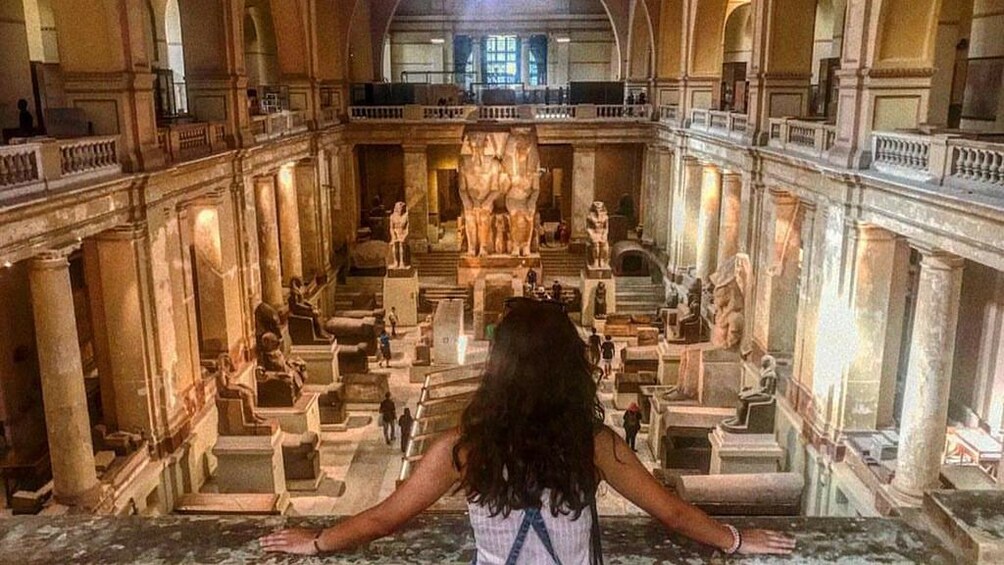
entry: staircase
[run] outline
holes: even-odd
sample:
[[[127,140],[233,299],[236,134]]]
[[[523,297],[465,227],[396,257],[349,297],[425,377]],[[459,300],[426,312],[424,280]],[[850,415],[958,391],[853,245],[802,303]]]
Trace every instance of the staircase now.
[[[348,310],[353,309],[353,297],[360,293],[367,292],[371,293],[375,296],[376,302],[378,308],[382,307],[383,299],[383,282],[382,278],[376,277],[348,277],[345,284],[336,285],[335,294],[335,310]]]
[[[555,278],[573,278],[577,279],[580,275],[586,264],[586,256],[573,253],[566,248],[541,248],[540,251],[544,280],[551,280]]]
[[[459,260],[460,251],[433,251],[428,253],[417,253],[412,256],[412,263],[416,268],[420,277],[443,277],[456,279],[457,268]]]
[[[470,309],[472,306],[472,299],[467,288],[455,286],[427,286],[423,285],[420,289],[419,311],[429,313],[434,312],[439,301],[450,299],[459,299],[465,301],[465,309]]]
[[[650,277],[616,277],[616,312],[623,314],[656,314],[659,308],[665,304],[665,291],[662,283],[653,283]]]

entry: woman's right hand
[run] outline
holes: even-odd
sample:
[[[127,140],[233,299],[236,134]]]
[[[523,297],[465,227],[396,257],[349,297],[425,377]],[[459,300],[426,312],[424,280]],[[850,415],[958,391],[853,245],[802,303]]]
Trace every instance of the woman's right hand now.
[[[785,555],[793,553],[796,543],[793,537],[775,531],[756,529],[750,529],[741,531],[742,540],[742,544],[738,552],[743,555],[760,554],[781,554]]]

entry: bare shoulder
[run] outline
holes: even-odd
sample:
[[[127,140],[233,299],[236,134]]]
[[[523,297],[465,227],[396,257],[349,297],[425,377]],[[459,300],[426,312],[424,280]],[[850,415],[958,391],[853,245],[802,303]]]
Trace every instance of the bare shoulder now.
[[[460,438],[460,434],[459,429],[455,428],[444,433],[436,439],[428,449],[423,459],[434,461],[439,465],[444,466],[448,464],[450,469],[457,471],[454,461],[454,450]],[[462,452],[458,456],[462,463],[464,458]]]
[[[620,445],[624,444],[624,440],[613,430],[609,427],[604,425],[597,430],[594,436],[594,460],[598,463],[618,459],[618,453]]]

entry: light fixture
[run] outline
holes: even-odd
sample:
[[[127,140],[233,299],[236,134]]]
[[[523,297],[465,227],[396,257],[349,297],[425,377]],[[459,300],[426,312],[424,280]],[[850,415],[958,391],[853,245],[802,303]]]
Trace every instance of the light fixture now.
[[[560,37],[556,37],[555,41],[560,44],[566,44],[571,42],[571,38],[567,36],[558,36]]]
[[[445,39],[441,37],[435,37],[430,39],[430,43],[440,45],[445,43]]]
[[[2,265],[6,268],[11,268],[13,265],[11,261],[5,261]]]

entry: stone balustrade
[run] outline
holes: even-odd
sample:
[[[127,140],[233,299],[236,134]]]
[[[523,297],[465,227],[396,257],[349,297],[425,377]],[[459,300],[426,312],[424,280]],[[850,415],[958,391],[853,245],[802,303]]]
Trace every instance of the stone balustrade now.
[[[664,105],[659,107],[659,121],[663,122],[678,123],[680,119],[680,115],[679,106],[674,104]]]
[[[520,117],[519,106],[480,106],[478,109],[478,119],[483,120],[515,120]]]
[[[251,129],[256,141],[260,143],[264,141],[302,132],[308,129],[306,112],[301,110],[284,110],[279,112],[253,116],[251,118]]]
[[[931,135],[903,132],[875,132],[872,138],[872,158],[871,169],[896,177],[952,187],[967,191],[976,191],[998,197],[1004,196],[1004,144],[972,140],[956,134],[937,134]]]
[[[836,135],[836,126],[819,121],[802,120],[790,118],[770,118],[768,124],[768,146],[775,148],[805,155],[814,158],[823,158],[832,146]]]
[[[745,140],[748,124],[748,115],[739,113],[704,109],[691,109],[689,124],[690,129],[702,131],[718,136],[738,140]]]
[[[323,124],[331,124],[339,122],[338,108],[334,106],[328,106],[320,108],[320,119]]]
[[[5,520],[0,532],[0,562],[75,563],[266,563],[277,565],[320,563],[323,558],[262,552],[259,537],[285,527],[323,528],[338,522],[338,517],[309,518],[276,516],[167,516],[154,518],[87,516],[16,516]],[[766,528],[788,533],[796,538],[797,548],[792,556],[725,557],[721,552],[667,531],[660,523],[647,517],[610,517],[601,515],[600,522],[603,557],[607,563],[704,563],[747,562],[765,565],[787,563],[923,563],[929,565],[954,563],[958,560],[934,535],[917,529],[897,518],[737,518],[728,520],[738,528]],[[475,545],[467,515],[457,512],[423,513],[391,535],[354,550],[327,558],[328,562],[380,564],[471,564]]]
[[[122,173],[119,155],[119,136],[96,136],[63,140],[47,139],[0,147],[0,201],[56,189],[78,181],[93,181]]]
[[[226,148],[225,133],[225,124],[221,122],[178,124],[158,129],[158,142],[168,162],[181,162],[209,155]]]
[[[350,121],[400,121],[404,119],[404,106],[354,106],[350,108]]]

